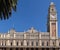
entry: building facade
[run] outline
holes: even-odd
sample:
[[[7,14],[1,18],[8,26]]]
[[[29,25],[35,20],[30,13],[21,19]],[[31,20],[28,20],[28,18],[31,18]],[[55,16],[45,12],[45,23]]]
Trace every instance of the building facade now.
[[[47,25],[47,32],[40,32],[33,28],[33,27],[28,30],[25,32],[17,32],[13,29],[12,28],[9,32],[8,30],[8,33],[3,33],[5,34],[1,33],[0,36],[0,50],[60,50],[60,38],[58,36],[58,25],[57,16],[57,12],[55,6],[55,5],[52,1],[51,3],[48,10],[48,16],[47,20],[48,18]]]

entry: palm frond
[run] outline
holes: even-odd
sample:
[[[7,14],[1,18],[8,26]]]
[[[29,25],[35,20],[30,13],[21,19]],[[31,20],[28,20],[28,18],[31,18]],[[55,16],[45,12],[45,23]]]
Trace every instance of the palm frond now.
[[[16,10],[17,0],[0,0],[0,17],[1,21],[3,19],[9,19],[9,17],[10,17],[12,13],[12,8],[15,12]]]

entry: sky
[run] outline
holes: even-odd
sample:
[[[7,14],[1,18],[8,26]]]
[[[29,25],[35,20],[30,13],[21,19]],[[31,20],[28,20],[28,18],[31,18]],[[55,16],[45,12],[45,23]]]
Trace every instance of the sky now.
[[[16,12],[12,11],[12,13],[11,17],[7,20],[0,20],[0,32],[5,33],[3,32],[7,32],[13,28],[18,32],[21,32],[26,31],[32,27],[33,27],[37,30],[41,32],[46,32],[47,30],[47,22],[48,12],[48,8],[51,2],[54,2],[56,6],[57,11],[58,25],[58,34],[60,37],[60,30],[59,32],[60,28],[60,19],[59,21],[60,17],[60,0],[18,0],[17,9],[17,11]]]

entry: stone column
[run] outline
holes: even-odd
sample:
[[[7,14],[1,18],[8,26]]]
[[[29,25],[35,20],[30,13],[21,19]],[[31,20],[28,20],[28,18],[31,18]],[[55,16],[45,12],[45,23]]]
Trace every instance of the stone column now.
[[[24,46],[27,46],[26,40],[24,40]]]
[[[19,40],[18,45],[21,46],[21,41],[20,42]]]
[[[10,46],[10,41],[8,39],[6,42],[7,47],[8,46]]]
[[[56,41],[56,45],[58,48],[59,44],[59,41],[57,39]]]
[[[16,40],[13,40],[13,45],[16,46]]]
[[[52,40],[50,40],[50,45],[52,48],[53,45]]]
[[[41,34],[39,34],[39,46],[41,46]]]

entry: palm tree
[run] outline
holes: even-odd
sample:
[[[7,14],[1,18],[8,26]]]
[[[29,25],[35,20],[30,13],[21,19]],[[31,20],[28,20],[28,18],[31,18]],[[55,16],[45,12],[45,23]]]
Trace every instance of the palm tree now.
[[[15,12],[16,10],[17,0],[0,0],[0,17],[1,21],[2,19],[6,20],[4,19],[9,19],[9,17],[10,17],[12,13],[12,8]]]

